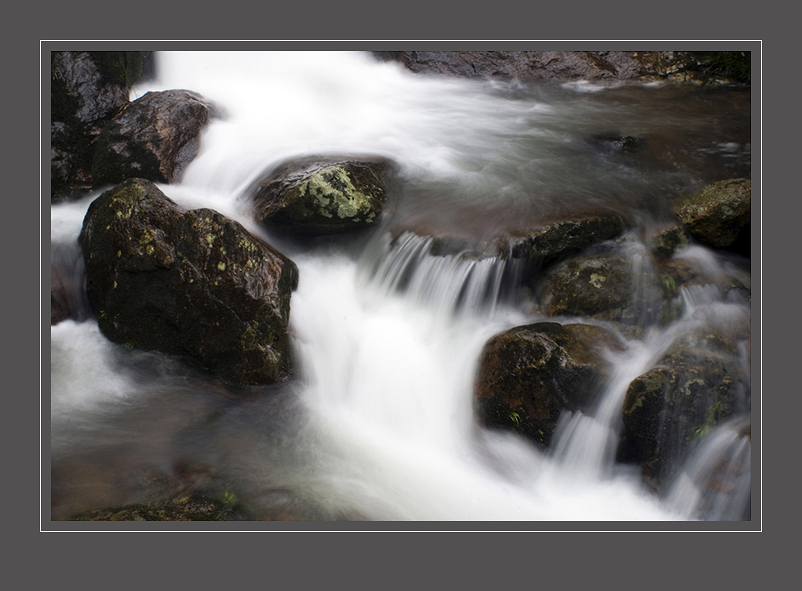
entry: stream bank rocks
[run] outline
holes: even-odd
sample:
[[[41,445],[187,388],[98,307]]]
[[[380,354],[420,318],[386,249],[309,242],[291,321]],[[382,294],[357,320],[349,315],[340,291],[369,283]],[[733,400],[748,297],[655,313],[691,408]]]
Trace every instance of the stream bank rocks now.
[[[470,78],[493,78],[527,80],[553,79],[562,80],[588,79],[593,80],[627,80],[650,81],[667,80],[672,82],[696,84],[709,83],[748,83],[750,79],[750,52],[629,51],[378,51],[372,53],[383,61],[397,61],[413,72]]]
[[[94,141],[105,123],[129,103],[129,90],[141,77],[150,52],[109,52],[57,51],[51,53],[51,200],[57,200],[91,188],[91,161]]]
[[[259,223],[272,230],[291,235],[319,236],[342,233],[366,228],[376,224],[386,202],[387,180],[395,165],[391,161],[377,157],[354,158],[340,157],[308,157],[287,161],[253,184],[248,193],[252,203],[254,217]]]
[[[609,368],[600,351],[606,348],[616,348],[620,346],[612,334],[600,327],[581,324],[560,324],[548,322],[516,327],[495,336],[487,342],[481,353],[476,383],[476,409],[478,418],[485,427],[512,430],[545,447],[549,444],[561,413],[565,410],[581,410],[594,400],[609,376]]]
[[[242,226],[209,209],[183,211],[147,179],[131,179],[102,194],[89,207],[79,239],[85,261],[87,294],[102,333],[112,341],[133,347],[193,358],[225,381],[236,384],[268,384],[286,378],[291,368],[288,328],[291,292],[297,287],[298,271],[294,263],[264,242],[248,233]]]
[[[215,107],[198,94],[187,90],[170,90],[162,92],[150,92],[132,102],[128,99],[132,86],[140,80],[151,52],[79,52],[62,51],[51,53],[51,202],[78,197],[90,190],[117,184],[128,178],[144,178],[155,182],[170,183],[179,180],[185,168],[198,153],[202,130],[217,112]]]

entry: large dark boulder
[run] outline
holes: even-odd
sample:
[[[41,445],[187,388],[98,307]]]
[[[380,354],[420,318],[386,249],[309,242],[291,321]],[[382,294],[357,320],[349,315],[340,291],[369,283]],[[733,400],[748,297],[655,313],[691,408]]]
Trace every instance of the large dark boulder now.
[[[51,115],[51,199],[55,200],[75,195],[91,188],[91,156],[93,143],[103,125],[129,103],[129,90],[141,77],[149,52],[115,52],[56,51],[51,53],[50,105]]]
[[[748,415],[751,407],[748,368],[744,360],[749,334],[748,315],[726,329],[708,327],[689,333],[674,343],[652,368],[631,382],[628,388],[623,406],[623,430],[618,452],[618,460],[642,465],[645,479],[657,486],[671,475],[696,441],[714,426],[736,417]]]
[[[131,179],[102,194],[89,207],[79,239],[86,265],[86,290],[101,330],[110,340],[133,347],[193,358],[228,382],[240,384],[266,384],[286,378],[291,368],[288,329],[291,291],[297,286],[298,272],[293,262],[239,225],[210,209],[184,211],[147,180]]]
[[[508,430],[518,433],[543,446],[548,446],[560,415],[565,410],[581,410],[594,400],[609,376],[609,367],[600,351],[620,347],[614,337],[602,328],[590,325],[541,322],[514,328],[493,337],[485,345],[481,354],[476,383],[476,412],[481,423],[487,427]]]
[[[677,216],[687,227],[693,238],[705,245],[717,248],[732,248],[743,234],[748,241],[751,224],[751,179],[730,179],[707,185],[696,194],[684,197],[677,201],[674,208]]]
[[[201,133],[213,114],[215,108],[199,94],[186,90],[170,90],[162,92],[149,92],[130,104],[104,126],[95,143],[91,168],[92,183],[95,188],[121,182],[129,178],[144,178],[154,182],[169,183],[179,180],[185,168],[198,153]]]
[[[310,157],[287,161],[254,183],[248,192],[253,205],[254,218],[265,227],[289,234],[318,236],[346,232],[370,227],[377,222],[385,204],[388,178],[395,166],[387,159],[370,157],[360,158]]]

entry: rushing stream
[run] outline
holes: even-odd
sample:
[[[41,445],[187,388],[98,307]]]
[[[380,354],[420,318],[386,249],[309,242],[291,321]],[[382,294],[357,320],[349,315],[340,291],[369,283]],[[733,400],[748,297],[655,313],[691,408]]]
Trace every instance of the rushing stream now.
[[[711,431],[681,466],[667,493],[654,494],[631,468],[615,462],[622,402],[629,382],[649,369],[674,340],[704,319],[716,323],[749,312],[749,301],[725,297],[712,286],[683,291],[684,317],[609,354],[615,372],[592,414],[564,413],[549,451],[540,450],[518,436],[481,428],[474,419],[473,386],[480,351],[491,335],[539,320],[509,288],[522,272],[515,260],[430,255],[431,240],[407,233],[392,241],[387,223],[416,224],[485,238],[519,218],[538,219],[594,206],[628,213],[645,227],[668,218],[671,199],[715,180],[751,175],[749,90],[632,84],[487,82],[421,76],[361,53],[313,52],[158,53],[156,77],[133,88],[132,100],[151,90],[183,88],[198,92],[220,107],[221,115],[204,130],[201,150],[178,184],[159,186],[166,195],[186,208],[209,207],[231,217],[284,252],[300,269],[300,283],[292,297],[290,321],[297,375],[286,383],[233,395],[176,360],[115,345],[101,335],[85,301],[76,295],[77,318],[51,327],[51,387],[52,519],[66,519],[79,512],[159,499],[164,483],[187,472],[233,491],[256,511],[275,518],[462,521],[733,520],[749,519],[750,439],[741,434],[751,418],[748,407],[733,421]],[[249,218],[243,192],[255,178],[286,158],[323,153],[383,155],[397,162],[403,190],[394,195],[385,213],[385,225],[356,239],[299,246],[272,236]],[[51,253],[62,272],[80,277],[82,266],[76,241],[86,209],[97,194],[51,208]],[[680,255],[702,261],[712,273],[747,274],[742,261],[694,245]],[[705,484],[723,460],[744,467],[718,497]],[[646,138],[632,157],[622,157],[610,136]],[[633,232],[630,258],[648,272],[649,259]]]

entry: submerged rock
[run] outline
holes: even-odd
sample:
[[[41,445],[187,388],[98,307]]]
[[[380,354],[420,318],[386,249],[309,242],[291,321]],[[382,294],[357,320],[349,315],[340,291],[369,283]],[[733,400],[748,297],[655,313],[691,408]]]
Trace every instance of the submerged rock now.
[[[170,90],[162,92],[149,92],[130,104],[103,127],[94,146],[91,173],[94,188],[117,183],[129,178],[143,178],[156,182],[169,183],[179,180],[185,168],[197,154],[200,146],[200,135],[213,113],[213,106],[199,94],[186,90]]]
[[[264,242],[248,233],[241,225],[210,209],[183,211],[147,179],[131,179],[97,197],[88,210],[79,239],[86,265],[86,291],[103,335],[115,342],[138,348],[194,358],[224,380],[238,384],[263,384],[285,379],[291,369],[289,337],[287,333],[291,292],[297,286],[298,272],[294,263]]]
[[[389,160],[378,158],[309,157],[286,162],[255,183],[248,192],[252,201],[255,219],[266,227],[289,234],[308,235],[321,235],[336,234],[368,227],[375,224],[381,214],[386,201],[387,179],[393,165]]]
[[[599,351],[603,349],[613,349],[619,346],[613,335],[600,327],[578,324],[561,325],[556,323],[543,322],[514,328],[489,339],[481,354],[476,385],[476,410],[480,422],[487,427],[505,429],[518,433],[543,446],[548,446],[560,415],[565,410],[580,410],[595,398],[608,377],[609,367]]]
[[[747,240],[751,221],[751,181],[747,179],[731,179],[707,185],[696,194],[678,200],[674,209],[677,216],[687,227],[692,236],[702,244],[718,248],[731,248],[742,233],[746,233]]]

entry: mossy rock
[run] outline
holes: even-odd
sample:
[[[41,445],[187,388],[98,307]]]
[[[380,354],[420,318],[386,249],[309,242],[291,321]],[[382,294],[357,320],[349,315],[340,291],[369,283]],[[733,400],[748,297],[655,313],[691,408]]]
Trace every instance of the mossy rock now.
[[[515,432],[544,447],[548,447],[561,413],[566,410],[580,410],[593,401],[609,377],[609,367],[600,351],[619,348],[620,344],[610,333],[596,326],[577,324],[562,325],[555,323],[542,322],[514,328],[495,336],[487,342],[481,353],[476,384],[476,410],[480,423],[487,427]]]
[[[87,294],[102,333],[110,340],[132,347],[193,358],[225,381],[237,384],[266,384],[286,379],[291,369],[291,353],[288,332],[291,292],[297,287],[298,273],[295,264],[269,245],[246,231],[241,225],[210,209],[183,211],[148,180],[132,178],[99,196],[89,207],[79,239],[85,261]]]
[[[305,235],[328,235],[363,229],[377,223],[386,202],[387,180],[395,166],[390,161],[380,158],[360,158],[310,157],[286,162],[255,183],[248,191],[249,197],[252,201],[255,219],[267,228],[288,234]]]

